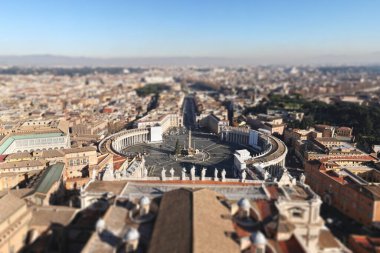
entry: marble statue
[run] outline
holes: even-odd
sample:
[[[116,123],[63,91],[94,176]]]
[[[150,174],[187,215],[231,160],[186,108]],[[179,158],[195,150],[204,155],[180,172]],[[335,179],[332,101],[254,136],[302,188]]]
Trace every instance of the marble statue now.
[[[206,168],[203,168],[201,172],[201,180],[204,180],[206,175]]]
[[[144,165],[144,169],[143,174],[144,172],[143,176],[145,179],[148,175],[148,171],[146,167]]]
[[[306,178],[304,174],[302,173],[300,176],[300,183],[305,184],[305,182]]]
[[[170,172],[172,180],[174,177],[174,172],[175,172],[173,168],[171,168]]]
[[[162,180],[165,180],[166,178],[166,169],[164,168],[162,168],[161,177]]]
[[[191,176],[191,180],[195,180],[195,166],[192,166],[191,170],[190,171]]]
[[[218,172],[217,168],[215,168],[214,173],[214,181],[218,181]]]
[[[226,172],[224,168],[221,173],[222,178],[222,182],[226,182],[225,181]]]
[[[268,180],[270,176],[270,173],[266,170],[265,169],[264,176],[264,180]]]
[[[247,173],[246,172],[244,169],[241,176],[242,180],[242,182],[245,182]]]

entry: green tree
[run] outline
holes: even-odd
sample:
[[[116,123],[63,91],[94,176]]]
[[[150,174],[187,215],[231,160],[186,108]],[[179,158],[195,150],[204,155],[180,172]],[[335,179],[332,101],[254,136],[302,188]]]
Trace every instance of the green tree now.
[[[175,144],[174,154],[176,155],[180,154],[181,150],[179,143],[178,137]]]

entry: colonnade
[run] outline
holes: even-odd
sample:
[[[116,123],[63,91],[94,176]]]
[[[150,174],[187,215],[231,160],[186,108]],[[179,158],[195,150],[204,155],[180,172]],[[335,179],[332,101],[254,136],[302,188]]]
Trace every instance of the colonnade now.
[[[231,131],[227,131],[222,133],[222,140],[227,142],[236,143],[244,145],[248,145],[249,143],[249,133],[237,132]]]
[[[150,135],[149,130],[145,129],[132,129],[128,131],[125,131],[123,134],[116,137],[114,139],[112,142],[112,147],[115,151],[119,152],[125,148],[126,147],[133,145],[150,141]]]

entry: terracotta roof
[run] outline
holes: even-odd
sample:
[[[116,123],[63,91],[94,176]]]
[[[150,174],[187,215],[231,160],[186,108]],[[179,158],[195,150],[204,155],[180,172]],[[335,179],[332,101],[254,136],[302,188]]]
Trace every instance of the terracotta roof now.
[[[334,171],[330,171],[332,170],[324,172],[320,172],[326,175],[332,179],[340,183],[340,184],[344,184],[347,183],[344,178],[345,177],[339,177],[339,175]]]
[[[10,191],[6,190],[0,191],[0,197],[2,197],[9,193],[9,192],[14,196],[21,199],[27,196],[33,192],[33,189],[31,188],[22,188],[20,189],[11,189]]]
[[[350,156],[344,155],[346,156],[335,156],[331,157],[331,156],[320,158],[322,159],[317,159],[320,160],[322,162],[332,161],[336,160],[351,161],[376,161],[377,159],[370,155],[364,155]]]
[[[289,240],[285,241],[279,241],[278,243],[280,250],[281,248],[281,253],[306,253],[306,252],[302,247],[298,241],[293,235]]]
[[[23,206],[27,204],[21,199],[11,194],[7,194],[1,198],[0,201],[1,210],[0,215],[0,223],[1,223],[7,220],[9,217]]]
[[[70,222],[74,217],[78,210],[78,209],[68,207],[58,206],[46,206],[44,207],[36,207],[32,208],[32,218],[30,222],[30,226],[42,226],[48,228],[50,225],[55,224],[59,224],[65,226],[69,224]]]
[[[265,220],[267,218],[272,216],[278,212],[276,208],[272,202],[265,200],[256,200],[253,202],[253,206],[254,206],[256,210],[258,210],[260,214],[261,220]]]
[[[74,153],[87,152],[91,151],[95,151],[97,150],[96,147],[88,146],[88,147],[72,148],[68,149],[64,149],[62,150],[65,154]]]
[[[49,150],[45,151],[42,151],[42,157],[47,158],[63,157],[64,156],[64,152],[61,150]]]
[[[46,161],[42,160],[21,160],[23,161],[5,162],[0,164],[0,169],[7,169],[18,168],[33,167],[38,166],[43,167],[46,165]]]
[[[157,252],[174,253],[189,253],[193,252],[192,247],[192,207],[191,209],[192,201],[192,191],[184,189],[179,189],[165,193],[161,200],[159,212],[155,224],[148,252],[151,253]]]
[[[270,198],[273,199],[278,199],[279,196],[278,187],[273,185],[269,185],[271,186],[267,186],[266,188],[270,194]]]
[[[5,160],[20,159],[32,158],[32,155],[28,152],[23,152],[19,153],[13,153],[8,155]]]
[[[120,194],[124,187],[125,187],[126,183],[125,181],[94,181],[87,187],[86,191],[91,192],[99,192],[97,193],[111,192],[114,194]]]
[[[0,162],[2,162],[6,159],[7,155],[0,155]]]
[[[114,170],[116,170],[120,169],[122,165],[126,162],[127,158],[121,156],[115,155],[114,154],[113,161],[113,166]]]
[[[218,200],[219,194],[213,191],[206,189],[202,189],[193,192],[193,252],[200,253],[239,252],[239,245],[227,236],[234,231],[232,223],[230,219],[226,218],[230,213],[229,209]]]
[[[340,246],[337,241],[334,237],[329,230],[321,230],[319,236],[319,247],[322,249],[337,248],[341,247]]]
[[[351,235],[350,238],[349,243],[350,247],[354,250],[363,250],[359,252],[366,252],[370,253],[371,252],[379,253],[380,251],[380,238],[377,238],[359,235]]]
[[[229,217],[229,209],[220,202],[218,193],[207,189],[195,190],[179,189],[165,193],[161,201],[159,212],[156,221],[149,250],[148,252],[163,252],[167,253],[188,252],[200,253],[239,252],[239,245],[234,240],[228,237],[235,231],[233,225]]]

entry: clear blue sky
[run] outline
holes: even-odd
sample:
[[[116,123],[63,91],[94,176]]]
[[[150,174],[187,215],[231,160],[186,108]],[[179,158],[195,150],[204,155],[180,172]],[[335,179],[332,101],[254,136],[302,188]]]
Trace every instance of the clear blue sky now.
[[[0,55],[51,54],[74,56],[118,57],[133,56],[203,56],[246,57],[279,55],[300,55],[363,54],[380,52],[380,1],[376,0],[224,0],[195,0],[191,1],[181,0],[162,1],[158,0],[147,1],[143,0],[44,0],[1,0],[0,5]]]

